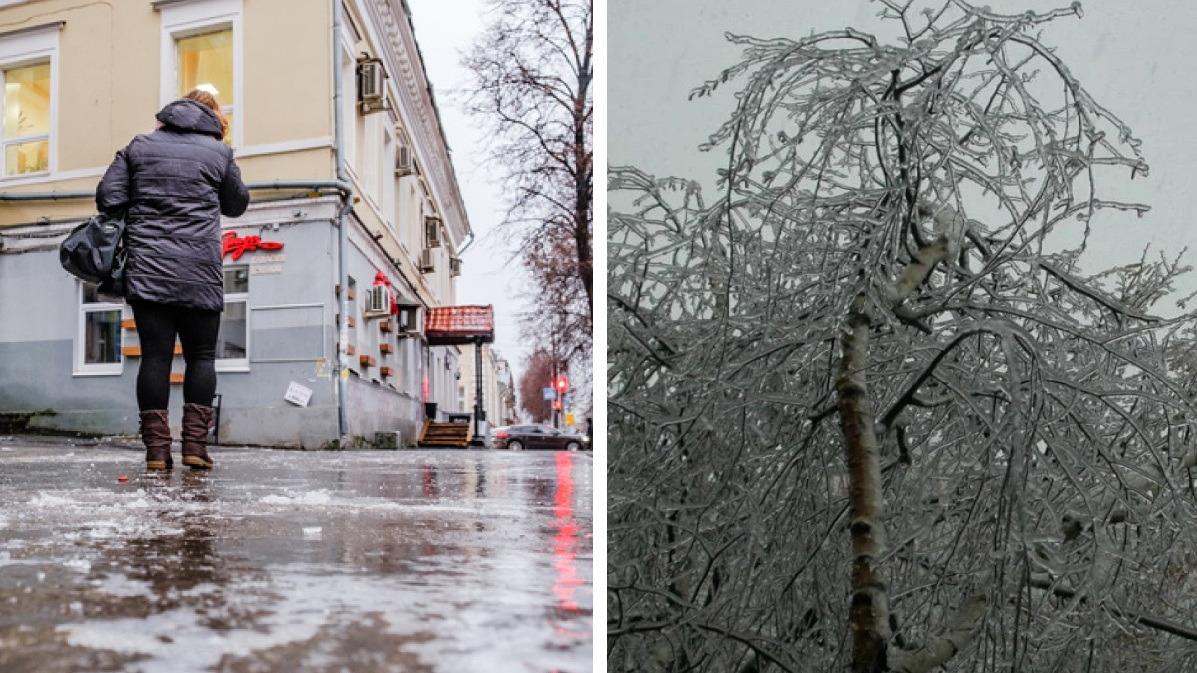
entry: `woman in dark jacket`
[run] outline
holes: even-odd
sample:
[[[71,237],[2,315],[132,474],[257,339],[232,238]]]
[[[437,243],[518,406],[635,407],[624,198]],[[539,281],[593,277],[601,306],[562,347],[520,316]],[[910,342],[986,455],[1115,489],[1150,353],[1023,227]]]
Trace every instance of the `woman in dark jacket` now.
[[[168,423],[169,379],[176,335],[181,343],[185,360],[182,462],[194,469],[212,469],[213,463],[205,448],[213,413],[212,402],[216,387],[215,358],[223,301],[223,271],[220,234],[221,216],[238,217],[248,208],[249,196],[230,148],[222,142],[228,128],[215,97],[197,89],[164,107],[157,115],[159,126],[153,133],[138,135],[118,153],[97,187],[97,206],[102,212],[125,216],[127,252],[125,296],[133,311],[141,347],[137,392],[147,469],[172,468],[170,429]]]

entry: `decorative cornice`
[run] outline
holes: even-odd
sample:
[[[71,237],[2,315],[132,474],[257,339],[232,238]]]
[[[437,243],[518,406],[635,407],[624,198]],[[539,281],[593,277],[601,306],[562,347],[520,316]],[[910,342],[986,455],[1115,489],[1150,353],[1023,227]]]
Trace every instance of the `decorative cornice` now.
[[[420,165],[422,172],[428,177],[444,221],[458,248],[471,231],[470,226],[452,163],[448,145],[412,28],[409,16],[402,0],[368,0],[365,4],[375,25],[385,38],[381,46],[387,70],[396,82],[402,108],[409,113],[405,127],[418,154],[423,154],[425,159]]]

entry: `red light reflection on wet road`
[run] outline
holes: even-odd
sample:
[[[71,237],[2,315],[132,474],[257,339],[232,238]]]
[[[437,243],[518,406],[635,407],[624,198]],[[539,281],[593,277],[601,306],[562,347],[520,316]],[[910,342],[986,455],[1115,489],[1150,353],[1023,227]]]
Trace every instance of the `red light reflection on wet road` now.
[[[579,608],[575,596],[578,587],[584,584],[584,580],[577,576],[576,554],[579,526],[574,516],[573,503],[573,477],[574,455],[562,451],[556,455],[556,490],[554,502],[554,525],[556,529],[553,551],[554,581],[552,590],[560,609],[566,614],[579,613]]]

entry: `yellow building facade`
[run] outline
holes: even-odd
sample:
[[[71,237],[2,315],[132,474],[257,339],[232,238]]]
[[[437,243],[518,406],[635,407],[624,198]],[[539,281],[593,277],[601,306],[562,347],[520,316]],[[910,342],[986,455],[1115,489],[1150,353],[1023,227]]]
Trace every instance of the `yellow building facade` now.
[[[405,444],[413,440],[423,419],[458,410],[461,351],[456,347],[429,347],[421,335],[422,315],[430,308],[456,303],[455,279],[472,235],[407,5],[401,0],[345,0],[339,7],[331,0],[0,0],[0,159],[0,380],[23,382],[0,393],[0,412],[33,413],[31,424],[97,433],[132,431],[137,344],[129,309],[64,274],[55,260],[57,241],[96,209],[89,196],[115,153],[135,135],[152,131],[159,108],[194,87],[214,93],[231,120],[228,138],[254,199],[246,215],[226,221],[226,311],[222,330],[220,376],[222,441],[315,447],[336,440],[368,441],[376,433],[400,432]],[[285,400],[292,383],[314,391],[305,406]],[[283,422],[263,429],[261,414],[275,413]]]

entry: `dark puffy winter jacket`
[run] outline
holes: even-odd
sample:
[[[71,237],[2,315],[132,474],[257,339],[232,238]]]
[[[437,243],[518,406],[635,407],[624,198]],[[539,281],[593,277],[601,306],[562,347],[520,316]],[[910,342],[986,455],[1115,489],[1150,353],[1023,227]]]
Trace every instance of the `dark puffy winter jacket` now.
[[[96,199],[100,212],[125,215],[127,255],[125,298],[215,311],[223,310],[223,277],[220,228],[222,214],[233,218],[245,212],[250,199],[230,148],[222,142],[221,123],[208,107],[186,98],[167,104],[156,116],[164,127],[148,134],[138,135],[124,148],[119,150],[97,188]]]

